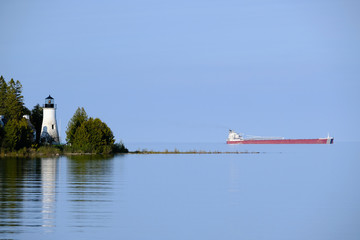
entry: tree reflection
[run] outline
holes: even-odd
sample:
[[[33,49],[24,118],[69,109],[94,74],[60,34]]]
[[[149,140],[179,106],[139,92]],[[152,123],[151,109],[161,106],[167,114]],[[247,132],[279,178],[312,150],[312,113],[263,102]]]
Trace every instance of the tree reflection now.
[[[1,158],[0,161],[0,233],[16,233],[20,232],[20,226],[35,226],[38,224],[34,222],[27,222],[23,215],[26,214],[24,209],[30,206],[35,208],[40,206],[41,202],[41,181],[40,176],[41,166],[40,159],[7,158]]]
[[[68,190],[69,188],[68,196],[72,206],[73,210],[72,212],[74,221],[77,227],[81,228],[84,227],[100,227],[101,224],[105,224],[103,220],[109,219],[110,214],[111,212],[101,210],[104,209],[112,209],[107,206],[112,202],[108,199],[112,199],[110,196],[113,191],[112,175],[113,167],[113,157],[109,157],[86,155],[88,156],[73,156],[69,157],[68,166]]]

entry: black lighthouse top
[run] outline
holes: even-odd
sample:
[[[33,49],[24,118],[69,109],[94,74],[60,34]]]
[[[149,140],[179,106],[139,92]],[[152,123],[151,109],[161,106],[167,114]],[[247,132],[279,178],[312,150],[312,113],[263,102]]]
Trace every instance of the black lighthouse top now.
[[[54,98],[53,98],[49,95],[45,100],[45,106],[44,104],[45,108],[54,108]]]

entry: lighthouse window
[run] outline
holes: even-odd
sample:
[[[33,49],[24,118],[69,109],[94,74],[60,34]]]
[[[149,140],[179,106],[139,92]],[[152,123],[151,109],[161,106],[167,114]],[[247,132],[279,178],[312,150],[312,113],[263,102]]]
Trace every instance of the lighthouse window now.
[[[54,124],[52,124],[52,129],[54,129]]]

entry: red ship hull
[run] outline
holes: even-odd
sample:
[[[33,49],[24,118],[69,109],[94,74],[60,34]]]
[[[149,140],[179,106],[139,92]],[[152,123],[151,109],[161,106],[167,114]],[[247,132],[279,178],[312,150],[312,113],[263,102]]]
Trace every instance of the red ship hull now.
[[[280,139],[260,140],[237,140],[227,141],[227,144],[333,144],[333,138],[322,138],[318,139]]]

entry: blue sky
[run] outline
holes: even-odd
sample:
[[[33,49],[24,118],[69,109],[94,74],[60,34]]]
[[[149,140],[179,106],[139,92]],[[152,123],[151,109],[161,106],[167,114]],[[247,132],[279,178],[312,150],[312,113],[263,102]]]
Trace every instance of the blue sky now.
[[[360,93],[360,2],[347,0],[296,0],[292,1],[272,0],[233,1],[229,0],[197,0],[167,1],[155,0],[111,1],[42,1],[2,0],[0,4],[0,73],[7,81],[12,78],[22,81],[26,106],[30,109],[51,93],[58,105],[57,114],[58,122],[61,126],[61,138],[65,138],[66,125],[78,106],[84,107],[90,117],[98,117],[109,125],[117,139],[125,142],[221,142],[225,140],[229,128],[252,135],[281,136],[292,138],[323,137],[329,132],[339,141],[355,141],[360,134]]]

